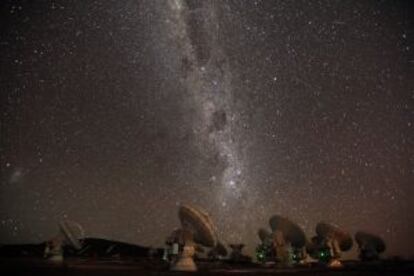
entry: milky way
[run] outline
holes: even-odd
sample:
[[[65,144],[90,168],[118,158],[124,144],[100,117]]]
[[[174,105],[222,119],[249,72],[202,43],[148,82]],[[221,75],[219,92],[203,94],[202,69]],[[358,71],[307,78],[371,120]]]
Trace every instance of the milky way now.
[[[227,58],[221,47],[219,39],[219,27],[214,2],[195,2],[189,5],[184,1],[170,1],[171,16],[167,27],[179,45],[177,52],[181,59],[183,74],[181,80],[191,96],[197,112],[193,122],[194,141],[201,151],[209,155],[213,154],[217,162],[222,165],[222,170],[210,177],[212,189],[216,192],[216,203],[220,207],[221,217],[230,217],[226,206],[239,199],[245,184],[242,176],[245,172],[239,141],[240,137],[237,137],[238,115],[234,105],[232,86],[232,72]]]
[[[213,217],[221,239],[226,243],[244,242],[250,254],[259,241],[256,233],[259,227],[266,227],[270,216],[276,213],[288,217],[302,226],[308,236],[314,235],[316,223],[323,220],[337,224],[353,233],[359,230],[369,231],[384,237],[388,245],[387,254],[412,256],[413,197],[413,37],[412,6],[405,1],[355,2],[325,1],[207,1],[162,0],[94,2],[45,1],[41,3],[4,1],[0,5],[1,30],[0,43],[1,128],[0,133],[0,243],[45,241],[56,233],[58,220],[66,218],[80,222],[88,236],[103,237],[147,245],[162,246],[166,236],[179,225],[176,209],[181,202],[199,205]],[[345,257],[356,256],[354,250]]]

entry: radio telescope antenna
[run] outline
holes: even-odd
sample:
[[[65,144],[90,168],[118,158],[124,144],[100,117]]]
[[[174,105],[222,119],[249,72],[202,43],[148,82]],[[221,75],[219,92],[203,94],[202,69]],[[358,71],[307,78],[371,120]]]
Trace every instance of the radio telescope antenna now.
[[[269,223],[273,233],[272,236],[272,243],[276,256],[277,261],[283,265],[290,265],[292,261],[298,262],[302,261],[306,258],[306,254],[304,248],[306,241],[306,237],[301,227],[287,218],[277,215],[275,215],[270,218]]]
[[[312,244],[308,245],[308,250],[311,255],[317,254],[320,261],[328,263],[328,266],[333,267],[342,267],[342,264],[340,260],[341,252],[347,251],[351,249],[353,245],[353,241],[351,235],[337,226],[321,222],[317,224],[316,229],[317,236],[312,239]]]
[[[79,251],[82,247],[81,241],[84,237],[84,231],[80,224],[73,221],[64,220],[59,223],[59,233],[53,238],[46,243],[45,251],[44,256],[52,261],[56,261],[58,262],[63,261],[63,250],[64,246],[69,246]]]
[[[171,269],[177,271],[196,271],[197,269],[193,259],[196,244],[212,248],[216,248],[221,250],[218,241],[214,225],[210,216],[202,210],[193,206],[187,205],[181,205],[178,214],[181,224],[181,229],[177,230],[178,237],[177,242],[182,245],[182,250],[178,257],[178,261],[174,263]]]
[[[361,231],[358,231],[355,235],[355,239],[358,245],[359,249],[360,252],[359,257],[362,261],[368,261],[377,260],[379,259],[379,255],[386,250],[386,246],[384,240],[380,237],[373,234]]]

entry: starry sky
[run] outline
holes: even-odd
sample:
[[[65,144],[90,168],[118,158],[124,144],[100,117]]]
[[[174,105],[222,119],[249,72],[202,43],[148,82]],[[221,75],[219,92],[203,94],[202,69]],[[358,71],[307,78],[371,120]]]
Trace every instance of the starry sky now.
[[[256,233],[259,227],[268,227],[268,218],[274,214],[283,215],[298,223],[311,238],[319,221],[333,222],[352,233],[363,230],[383,236],[388,246],[386,255],[414,256],[412,230],[414,226],[414,143],[413,12],[411,1],[198,1],[194,0],[90,1],[6,1],[0,4],[0,220],[0,243],[39,242],[56,234],[58,220],[71,219],[80,223],[88,236],[108,238],[145,245],[161,246],[169,233],[180,224],[177,215],[179,203],[188,203],[200,206],[211,214],[224,243],[245,243],[250,254],[259,241]],[[352,257],[356,249],[344,256]]]

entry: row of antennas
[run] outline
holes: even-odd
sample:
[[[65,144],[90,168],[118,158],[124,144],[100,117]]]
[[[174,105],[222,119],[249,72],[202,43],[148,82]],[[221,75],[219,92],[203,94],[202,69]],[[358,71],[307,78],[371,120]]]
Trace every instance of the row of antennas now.
[[[290,265],[296,263],[307,263],[310,257],[326,264],[331,267],[341,267],[341,253],[348,251],[353,247],[353,241],[352,236],[346,231],[335,225],[322,222],[318,223],[315,230],[316,235],[309,240],[306,237],[301,227],[284,217],[276,215],[270,218],[269,223],[271,231],[261,228],[258,233],[261,243],[256,250],[257,259],[262,262],[274,261],[281,265]],[[365,232],[360,231],[355,234],[355,240],[358,244],[361,260],[374,260],[378,259],[380,254],[385,251],[386,247],[384,241],[378,236]]]
[[[256,257],[259,262],[271,262],[283,266],[287,266],[297,263],[306,263],[310,257],[328,265],[332,267],[341,267],[341,253],[350,250],[353,245],[353,240],[351,235],[337,226],[322,222],[317,224],[315,236],[308,240],[300,226],[284,217],[276,215],[269,218],[270,231],[263,228],[259,229],[258,233],[261,243],[256,250]],[[198,207],[187,205],[181,205],[178,212],[181,228],[174,230],[167,239],[166,244],[170,246],[164,257],[171,262],[171,269],[179,271],[194,271],[198,269],[193,259],[196,252],[203,252],[205,248],[209,249],[208,257],[218,258],[227,256],[227,249],[219,239],[213,221],[207,213]],[[45,251],[45,256],[51,260],[58,261],[63,260],[63,246],[69,246],[77,250],[81,250],[84,237],[84,231],[78,223],[68,220],[60,222],[58,235],[48,241]],[[364,232],[357,232],[354,236],[360,251],[360,259],[365,260],[373,260],[378,259],[380,254],[385,251],[385,243],[380,237]],[[241,252],[244,244],[231,244],[232,252],[229,259],[248,260]]]

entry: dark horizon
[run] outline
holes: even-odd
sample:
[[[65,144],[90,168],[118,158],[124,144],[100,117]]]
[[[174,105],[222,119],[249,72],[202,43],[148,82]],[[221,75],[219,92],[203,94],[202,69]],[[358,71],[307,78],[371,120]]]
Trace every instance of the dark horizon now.
[[[299,224],[310,238],[318,221],[335,223],[352,233],[362,230],[378,234],[387,242],[386,256],[399,255],[410,258],[414,257],[413,173],[414,153],[413,7],[409,1],[202,1],[23,1],[7,1],[0,3],[0,106],[0,244],[43,241],[56,234],[58,221],[65,218],[79,222],[90,237],[102,237],[149,246],[161,246],[170,232],[179,225],[177,214],[179,203],[199,205],[211,214],[223,241],[227,243],[245,242],[250,255],[259,242],[256,232],[261,227],[267,227],[271,215],[280,214]],[[352,252],[343,254],[345,258],[357,256],[355,244]]]

